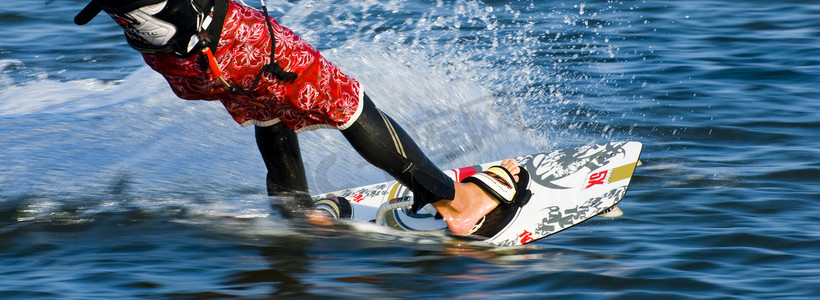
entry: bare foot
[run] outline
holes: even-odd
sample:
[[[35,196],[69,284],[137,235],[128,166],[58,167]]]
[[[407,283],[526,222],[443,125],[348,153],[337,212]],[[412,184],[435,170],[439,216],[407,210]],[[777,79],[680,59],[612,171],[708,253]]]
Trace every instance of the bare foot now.
[[[476,224],[488,213],[494,209],[499,203],[498,201],[476,185],[472,183],[461,183],[455,182],[456,192],[454,200],[441,200],[432,204],[442,215],[450,230],[453,234],[460,235],[469,233]],[[520,168],[516,160],[512,159],[505,159],[500,165],[506,169],[513,175],[513,179],[517,182],[519,178]]]

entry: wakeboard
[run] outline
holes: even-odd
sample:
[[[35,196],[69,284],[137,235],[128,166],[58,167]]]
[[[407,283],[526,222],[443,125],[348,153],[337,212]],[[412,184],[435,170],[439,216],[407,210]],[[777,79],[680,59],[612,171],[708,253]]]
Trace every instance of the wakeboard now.
[[[516,158],[520,166],[529,172],[532,197],[528,202],[514,213],[498,232],[489,237],[480,237],[486,244],[503,247],[527,244],[569,228],[596,216],[614,218],[624,214],[616,205],[624,197],[636,166],[640,164],[638,159],[643,145],[638,142],[614,142],[605,144],[598,144],[567,148],[549,152],[527,155]],[[312,197],[316,203],[334,196],[350,204],[345,216],[353,222],[368,222],[400,231],[445,232],[448,225],[440,218],[436,218],[436,211],[430,204],[416,212],[411,211],[412,193],[408,188],[394,181],[337,191]],[[458,181],[501,163],[497,161],[446,171],[449,176]]]

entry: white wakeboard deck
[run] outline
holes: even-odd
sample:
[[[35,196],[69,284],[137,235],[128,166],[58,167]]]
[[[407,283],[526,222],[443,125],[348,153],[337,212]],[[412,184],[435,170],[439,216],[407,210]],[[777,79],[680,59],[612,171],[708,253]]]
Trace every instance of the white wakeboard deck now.
[[[532,197],[510,223],[495,235],[483,241],[496,246],[514,246],[529,243],[571,227],[600,214],[605,217],[617,217],[623,213],[615,205],[624,197],[640,155],[642,144],[638,142],[615,142],[611,143],[582,146],[517,157],[520,166],[530,172]],[[378,219],[378,225],[386,226],[395,230],[408,231],[445,231],[447,227],[443,220],[434,218],[434,209],[430,205],[413,214],[407,206],[413,192],[394,181],[328,193],[347,199],[351,205],[353,221],[372,222]],[[498,161],[447,171],[448,175],[457,181],[501,163]],[[319,200],[328,194],[313,196],[314,200]],[[385,213],[379,215],[380,206]],[[395,209],[388,209],[392,202]]]

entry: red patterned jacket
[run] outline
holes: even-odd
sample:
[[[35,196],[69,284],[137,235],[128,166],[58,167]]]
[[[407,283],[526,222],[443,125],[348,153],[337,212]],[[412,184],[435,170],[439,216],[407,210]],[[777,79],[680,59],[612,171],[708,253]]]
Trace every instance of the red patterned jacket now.
[[[322,57],[318,51],[291,31],[271,18],[271,23],[276,40],[275,59],[287,72],[294,72],[299,76],[294,81],[284,82],[267,73],[262,78],[257,88],[252,95],[241,95],[228,92],[227,88],[218,80],[207,66],[203,67],[204,54],[198,52],[188,58],[180,58],[165,53],[143,54],[144,59],[149,66],[164,76],[177,96],[189,100],[220,100],[235,120],[243,126],[255,125],[268,126],[281,122],[297,132],[305,130],[331,126],[345,129],[354,121],[360,112],[359,105],[363,93],[357,81],[341,72],[338,68]],[[265,25],[263,14],[258,10],[230,1],[219,43],[214,57],[229,83],[246,88],[252,86],[261,67],[269,62],[270,37]]]

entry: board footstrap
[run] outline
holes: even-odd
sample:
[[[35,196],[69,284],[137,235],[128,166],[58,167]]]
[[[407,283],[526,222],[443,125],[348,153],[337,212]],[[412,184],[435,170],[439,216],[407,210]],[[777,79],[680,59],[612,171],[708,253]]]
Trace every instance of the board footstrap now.
[[[519,213],[522,207],[527,204],[532,196],[532,193],[529,188],[530,182],[530,177],[529,172],[522,167],[518,175],[519,179],[516,183],[512,174],[506,169],[500,166],[492,166],[486,170],[465,179],[461,182],[469,182],[475,184],[491,196],[495,197],[499,201],[499,205],[480,220],[468,234],[476,237],[491,238],[500,232],[514,220]]]
[[[475,184],[487,193],[498,200],[503,205],[514,205],[519,207],[525,205],[533,195],[529,189],[530,177],[526,169],[521,168],[518,175],[519,179],[516,183],[512,174],[506,169],[500,166],[492,166],[486,170],[468,177],[461,181],[463,183],[471,183]]]

